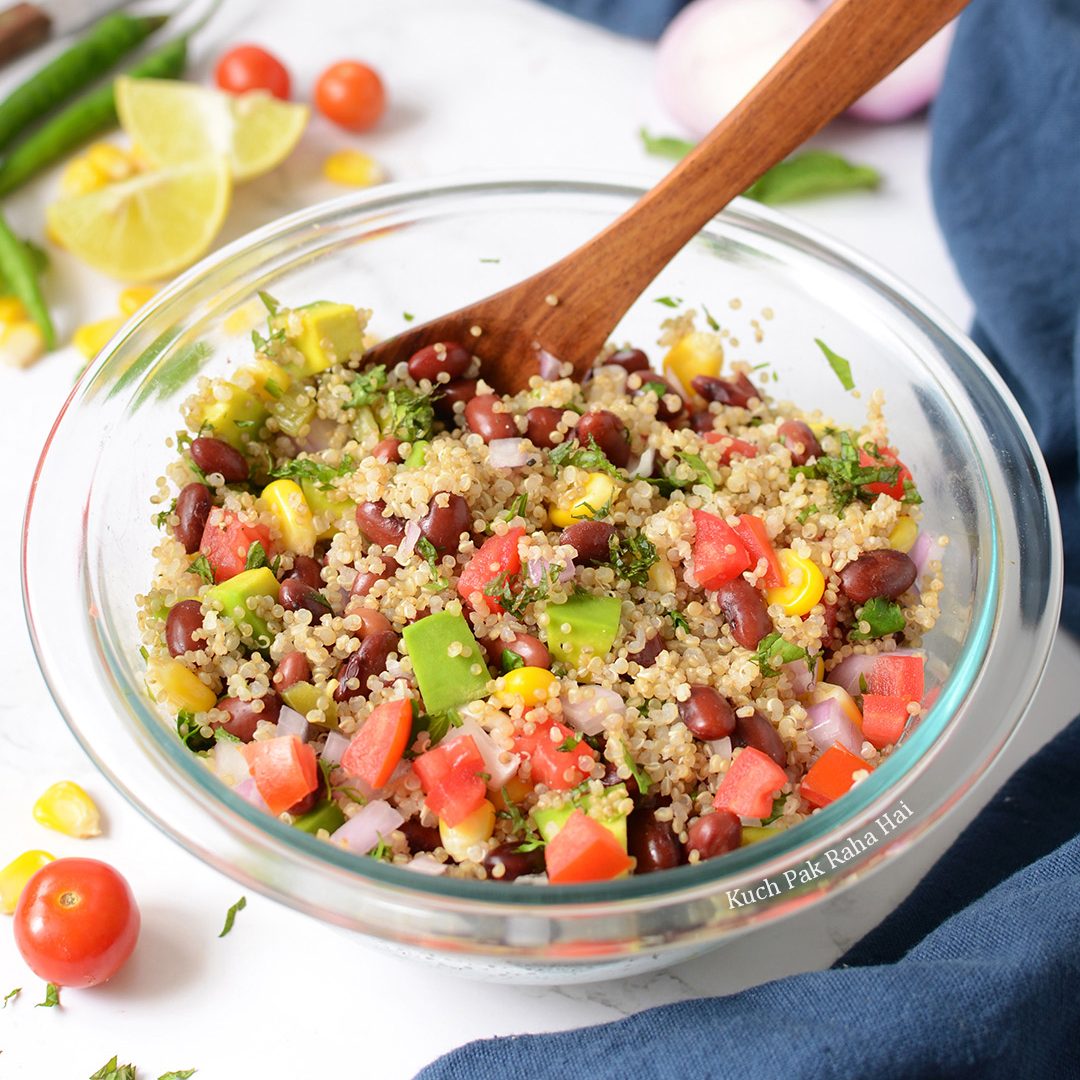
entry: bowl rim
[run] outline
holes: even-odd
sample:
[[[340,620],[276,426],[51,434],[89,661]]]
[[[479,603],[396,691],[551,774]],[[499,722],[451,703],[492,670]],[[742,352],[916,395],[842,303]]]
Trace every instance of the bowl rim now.
[[[949,674],[938,701],[909,738],[878,769],[843,800],[814,814],[815,829],[804,823],[750,848],[735,851],[720,863],[707,862],[614,882],[529,889],[508,883],[427,876],[338,849],[249,807],[203,768],[180,772],[184,794],[239,819],[224,822],[231,831],[255,825],[270,852],[332,871],[344,871],[366,885],[467,906],[562,915],[597,905],[678,901],[717,892],[727,879],[749,871],[766,877],[841,838],[855,823],[894,802],[900,789],[913,783],[932,762],[957,710],[973,691],[996,628],[1001,599],[997,510],[984,470],[981,477],[994,533],[984,599],[957,662],[979,653],[963,687]],[[344,212],[366,212],[421,203],[426,199],[489,193],[602,194],[633,198],[646,190],[622,177],[592,170],[575,175],[538,170],[525,177],[489,171],[391,185],[322,202],[273,221],[233,241],[180,275],[120,329],[73,389],[52,426],[33,477],[23,525],[22,570],[25,613],[39,666],[60,713],[96,765],[139,811],[184,848],[236,876],[173,823],[165,821],[131,791],[80,731],[77,705],[66,704],[47,662],[34,615],[27,565],[29,534],[39,481],[49,453],[69,411],[78,406],[79,395],[127,338],[146,320],[180,299],[193,282],[257,247]],[[939,310],[870,259],[778,211],[741,199],[717,217],[772,227],[786,244],[797,240],[803,250],[867,281],[898,307],[906,306],[947,338],[968,358],[1012,412],[1018,435],[1027,446],[1042,482],[1050,526],[1051,577],[1048,592],[1056,616],[1061,594],[1061,549],[1057,510],[1046,468],[1030,428],[1005,384],[976,346]],[[933,812],[923,814],[904,836],[909,843],[943,816],[989,767],[1016,731],[1022,711],[1005,736]],[[1045,668],[1057,618],[1039,628],[1040,657],[1031,682],[1032,694]],[[150,733],[169,736],[157,716]],[[263,890],[280,900],[296,903],[267,885]],[[896,848],[882,844],[878,859]],[[87,579],[85,542],[81,574]]]

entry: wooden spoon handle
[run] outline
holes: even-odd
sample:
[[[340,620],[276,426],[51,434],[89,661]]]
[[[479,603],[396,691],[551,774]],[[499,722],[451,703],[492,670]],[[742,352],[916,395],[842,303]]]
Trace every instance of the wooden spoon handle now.
[[[625,312],[657,274],[704,225],[772,165],[779,162],[882,79],[961,11],[969,0],[836,0],[752,91],[659,184],[614,223],[558,266],[561,289],[585,303],[575,313],[579,320],[595,317],[610,323],[616,294],[625,303],[620,312]],[[598,301],[594,313],[587,310],[592,297]]]

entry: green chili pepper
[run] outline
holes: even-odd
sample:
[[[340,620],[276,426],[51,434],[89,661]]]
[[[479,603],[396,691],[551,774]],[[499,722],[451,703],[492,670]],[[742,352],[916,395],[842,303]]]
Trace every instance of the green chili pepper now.
[[[167,16],[138,17],[121,13],[112,13],[99,20],[85,36],[12,91],[0,104],[0,147],[6,146],[31,123],[60,105],[79,90],[95,81],[124,55],[132,50],[167,21]]]
[[[40,288],[35,261],[29,250],[12,232],[4,219],[0,215],[0,272],[13,292],[21,301],[41,331],[48,349],[55,347],[55,331]]]

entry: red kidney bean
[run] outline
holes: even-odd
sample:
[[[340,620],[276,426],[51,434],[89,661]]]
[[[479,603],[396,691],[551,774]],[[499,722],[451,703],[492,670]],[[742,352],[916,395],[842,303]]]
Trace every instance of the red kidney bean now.
[[[627,824],[627,850],[637,861],[635,874],[644,874],[672,868],[683,862],[683,850],[670,824],[656,819],[655,811],[636,809],[630,814]]]
[[[385,516],[386,504],[381,501],[365,502],[358,505],[355,512],[357,523],[361,531],[368,540],[381,546],[397,545],[402,540],[405,530],[405,521],[397,516]]]
[[[357,574],[351,589],[351,596],[367,596],[375,582],[393,577],[400,567],[395,560],[383,557],[384,568],[381,572],[365,571]]]
[[[736,717],[732,707],[728,700],[712,687],[705,685],[695,685],[690,688],[690,697],[679,705],[679,717],[694,736],[703,741],[712,741],[732,736],[736,727]]]
[[[663,422],[673,421],[685,410],[685,402],[681,396],[667,379],[653,372],[638,372],[638,376],[641,380],[641,387],[634,392],[636,396],[646,393],[654,395],[657,400],[656,418]],[[674,409],[668,404],[668,400],[676,400],[677,404]],[[662,383],[663,391],[658,389]]]
[[[205,474],[217,473],[221,475],[226,483],[240,483],[246,481],[250,475],[247,461],[241,453],[224,441],[213,437],[199,437],[192,440],[189,450],[195,463]]]
[[[693,412],[689,418],[689,427],[697,433],[704,434],[714,430],[715,422],[715,418],[710,412]]]
[[[628,652],[627,659],[636,663],[643,668],[651,667],[657,658],[666,648],[666,643],[661,633],[657,633],[647,638],[644,644],[638,651]]]
[[[611,787],[620,784],[624,784],[630,797],[635,800],[639,799],[641,795],[640,790],[633,775],[624,780],[618,775],[617,766],[611,763],[606,763],[605,772],[600,781],[604,787]]]
[[[436,413],[441,419],[448,423],[455,419],[454,406],[457,402],[468,403],[476,396],[478,383],[477,379],[457,379],[440,386],[439,391],[433,402]]]
[[[824,611],[825,633],[824,642],[828,643],[836,634],[839,622],[839,605],[836,603],[823,602]]]
[[[482,864],[492,879],[505,882],[512,881],[522,876],[540,873],[544,871],[544,861],[542,848],[524,852],[517,850],[521,841],[515,841],[502,844],[490,850],[485,854]],[[503,873],[497,876],[492,872],[498,866],[503,867]]]
[[[820,444],[810,427],[802,421],[796,420],[786,420],[779,425],[778,434],[790,451],[793,464],[797,466],[804,465],[809,459],[822,457],[822,450]]]
[[[390,463],[399,462],[401,458],[399,451],[402,441],[392,437],[388,437],[377,443],[372,449],[372,456],[378,460],[385,463]]]
[[[360,621],[360,626],[356,632],[356,636],[361,640],[376,633],[385,632],[394,630],[391,623],[380,611],[365,607],[358,607],[352,612]]]
[[[201,606],[198,600],[188,599],[173,605],[167,616],[165,630],[165,639],[170,656],[176,657],[190,651],[197,651],[204,643],[194,639],[195,632],[202,629],[203,621]]]
[[[545,406],[536,406],[528,410],[526,414],[527,427],[526,436],[538,448],[550,449],[558,445],[552,437],[563,417],[564,410]]]
[[[741,844],[742,828],[739,817],[729,810],[718,809],[707,815],[700,817],[688,826],[687,854],[697,850],[702,861],[723,855],[738,848]]]
[[[300,555],[295,557],[292,568],[287,577],[298,578],[311,588],[318,590],[322,588],[324,584],[321,575],[321,565],[318,560],[309,556]]]
[[[237,697],[227,697],[218,701],[216,708],[228,712],[230,720],[214,725],[223,728],[242,742],[250,742],[254,735],[257,724],[262,719],[276,724],[280,713],[281,701],[276,693],[272,692],[259,699],[245,701]],[[255,711],[254,700],[259,700],[262,704],[262,711]]]
[[[471,354],[463,345],[453,342],[440,342],[422,348],[413,354],[408,361],[408,370],[411,377],[416,380],[426,379],[435,384],[439,373],[446,372],[452,380],[459,378],[465,374],[471,364]]]
[[[607,363],[622,367],[629,373],[648,371],[650,364],[647,356],[642,350],[634,348],[619,349],[608,358]]]
[[[175,531],[176,538],[184,547],[187,554],[193,554],[199,549],[209,513],[213,506],[213,500],[209,488],[198,482],[193,482],[186,485],[177,496],[176,511],[178,521]]]
[[[753,747],[770,757],[774,762],[784,768],[787,763],[787,752],[782,739],[766,716],[756,710],[751,716],[737,716],[733,740],[735,746]]]
[[[312,675],[309,661],[303,652],[291,651],[283,656],[278,665],[272,680],[275,688],[279,693],[300,682],[309,682]]]
[[[839,574],[843,592],[854,604],[863,604],[875,597],[895,599],[911,587],[917,576],[917,570],[912,560],[904,553],[889,548],[865,552],[853,562],[844,567]]]
[[[610,557],[610,542],[616,531],[610,523],[592,520],[585,520],[573,524],[565,528],[560,536],[560,544],[572,545],[576,552],[575,562],[584,565],[607,563]]]
[[[297,817],[312,811],[327,793],[327,782],[324,774],[320,768],[317,770],[316,785],[313,790],[304,796],[288,809],[288,813]]]
[[[472,515],[467,502],[460,494],[449,494],[445,505],[441,505],[443,494],[436,494],[430,502],[427,514],[420,520],[419,525],[422,534],[432,545],[440,556],[448,554],[456,554],[459,548],[462,534],[471,532],[472,522]]]
[[[629,462],[631,450],[630,442],[625,425],[616,415],[607,410],[597,410],[586,413],[578,420],[575,430],[576,437],[582,446],[588,446],[591,437],[610,462],[618,468],[624,468]]]
[[[502,399],[495,394],[485,394],[473,397],[466,406],[464,415],[467,424],[471,431],[481,436],[485,444],[497,439],[517,436],[519,432],[513,416],[508,412],[496,410],[495,405],[502,405]]]
[[[723,613],[730,625],[733,637],[744,648],[754,650],[762,638],[773,631],[773,625],[769,617],[766,603],[761,593],[740,576],[720,586],[716,591],[716,597]]]
[[[746,407],[752,398],[761,399],[761,393],[743,372],[731,378],[722,378],[702,375],[694,377],[691,382],[692,389],[706,400],[736,407]]]
[[[278,601],[285,610],[292,611],[307,610],[312,616],[312,622],[317,623],[324,615],[332,614],[332,610],[327,606],[318,590],[313,588],[299,577],[289,577],[280,585]]]
[[[336,676],[339,684],[333,695],[336,702],[344,702],[358,696],[368,696],[368,679],[384,673],[390,654],[396,651],[398,646],[398,636],[392,632],[380,631],[372,634],[362,640],[360,648],[349,656],[340,666]],[[351,687],[352,680],[357,680],[357,687]]]
[[[509,643],[500,637],[484,639],[482,643],[489,658],[491,667],[501,672],[502,656],[504,651],[512,652],[521,658],[525,666],[550,669],[552,660],[549,651],[542,641],[530,634],[514,634]]]
[[[406,839],[410,852],[414,854],[433,851],[442,844],[438,828],[424,825],[418,820],[414,818],[405,821],[398,827],[398,831],[402,832]]]

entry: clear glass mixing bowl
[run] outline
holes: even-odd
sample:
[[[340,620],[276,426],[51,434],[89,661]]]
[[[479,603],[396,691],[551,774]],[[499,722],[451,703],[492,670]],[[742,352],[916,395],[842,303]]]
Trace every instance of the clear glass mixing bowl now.
[[[561,981],[600,978],[675,962],[821,899],[916,839],[952,808],[997,755],[1024,713],[1042,672],[1058,616],[1061,582],[1059,526],[1043,461],[1014,400],[974,346],[908,290],[850,252],[755,204],[739,201],[686,247],[630,312],[615,337],[649,348],[665,310],[653,301],[665,295],[708,306],[740,340],[728,354],[770,364],[770,392],[858,423],[872,387],[886,390],[890,425],[925,499],[926,527],[948,535],[941,622],[927,641],[934,706],[897,752],[851,793],[799,827],[711,862],[604,884],[547,888],[430,877],[338,850],[254,810],[216,780],[181,744],[145,694],[132,599],[150,580],[155,533],[148,499],[169,455],[163,440],[180,426],[177,408],[199,374],[221,374],[251,355],[246,335],[227,332],[229,318],[265,289],[292,305],[323,298],[350,300],[375,309],[374,328],[387,336],[404,326],[403,312],[423,320],[525,278],[600,230],[640,195],[639,189],[615,182],[539,179],[389,186],[295,214],[224,249],[179,278],[125,326],[75,388],[44,449],[27,510],[23,552],[26,610],[41,668],[61,711],[91,757],[135,806],[184,847],[250,888],[404,951],[491,978]],[[851,361],[863,398],[844,393],[812,343],[818,336]],[[796,870],[811,858],[826,871],[812,882],[800,881]],[[902,803],[912,814],[891,828],[882,823]],[[843,845],[869,832],[881,835],[873,846]],[[742,889],[757,894],[753,903],[738,903]]]

